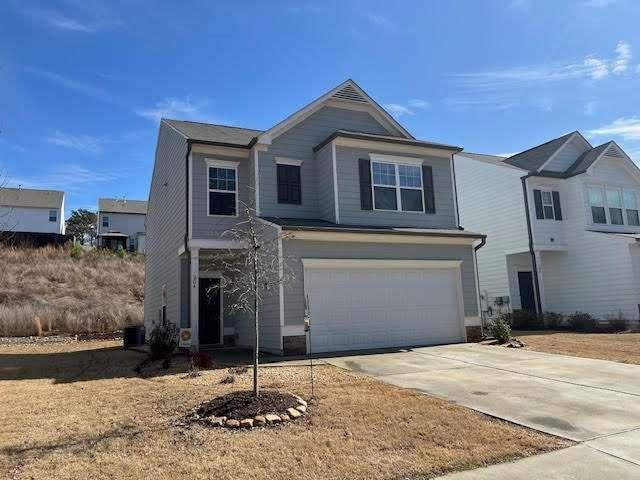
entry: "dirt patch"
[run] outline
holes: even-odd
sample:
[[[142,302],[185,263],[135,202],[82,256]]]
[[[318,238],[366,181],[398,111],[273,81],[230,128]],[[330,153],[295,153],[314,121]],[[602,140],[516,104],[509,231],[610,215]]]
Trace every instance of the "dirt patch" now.
[[[231,393],[211,400],[203,404],[197,408],[196,413],[202,417],[225,417],[237,419],[252,418],[258,415],[263,415],[271,413],[278,414],[298,405],[297,397],[290,393],[267,390],[260,392],[260,396],[256,398],[251,391],[240,391]]]

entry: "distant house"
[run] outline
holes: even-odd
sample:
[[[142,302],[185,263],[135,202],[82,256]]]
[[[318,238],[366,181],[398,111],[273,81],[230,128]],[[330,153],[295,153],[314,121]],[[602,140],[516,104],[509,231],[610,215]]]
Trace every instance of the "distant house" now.
[[[60,191],[18,188],[10,188],[0,187],[0,231],[53,234],[63,235],[65,231],[64,212],[64,192]]]
[[[145,252],[145,222],[147,210],[147,201],[106,198],[100,198],[98,202],[97,227],[97,241],[99,247],[115,249],[121,248],[131,251]]]

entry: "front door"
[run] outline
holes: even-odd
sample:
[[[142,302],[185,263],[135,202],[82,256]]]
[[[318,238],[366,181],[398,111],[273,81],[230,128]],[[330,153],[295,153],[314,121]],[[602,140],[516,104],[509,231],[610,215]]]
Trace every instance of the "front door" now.
[[[200,278],[199,285],[199,324],[198,333],[200,345],[217,344],[221,344],[221,299],[220,278]]]
[[[534,288],[533,287],[533,274],[529,271],[524,272],[518,272],[518,278],[520,297],[521,305],[521,309],[525,310],[536,313]]]

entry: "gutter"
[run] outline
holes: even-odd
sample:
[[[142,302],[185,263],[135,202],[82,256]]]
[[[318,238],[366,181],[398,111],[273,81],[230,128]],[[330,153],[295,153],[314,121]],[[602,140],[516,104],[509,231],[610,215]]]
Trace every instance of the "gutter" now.
[[[474,252],[473,261],[474,259],[475,281],[476,291],[478,311],[478,316],[480,319],[481,334],[484,338],[484,320],[481,308],[482,304],[481,300],[480,287],[478,266],[477,257],[477,253],[479,249],[483,247],[486,243],[486,236],[481,238],[480,243],[473,248]]]
[[[533,239],[529,205],[526,181],[529,177],[536,176],[535,172],[531,172],[521,178],[524,199],[526,219],[530,254],[532,262],[533,277],[534,283],[534,288],[536,300],[536,309],[538,314],[542,315],[542,306],[541,302],[537,262],[534,249],[534,243]]]

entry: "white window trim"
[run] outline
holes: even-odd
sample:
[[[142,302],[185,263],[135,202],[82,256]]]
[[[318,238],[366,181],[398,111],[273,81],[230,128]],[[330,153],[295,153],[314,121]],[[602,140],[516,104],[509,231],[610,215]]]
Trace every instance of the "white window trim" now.
[[[110,220],[110,216],[108,215],[102,215],[101,222],[101,227],[104,228],[110,228],[111,223]],[[105,218],[106,220],[107,225],[105,227]]]
[[[408,165],[421,166],[424,164],[424,160],[420,158],[412,157],[407,157],[392,155],[381,154],[373,153],[369,153],[369,157],[372,162],[385,163],[391,163]]]
[[[585,188],[588,212],[589,225],[595,227],[609,226],[616,228],[625,227],[636,228],[640,228],[638,225],[632,225],[628,223],[627,210],[634,210],[632,209],[627,209],[624,202],[624,192],[634,192],[636,197],[636,202],[640,202],[640,193],[638,190],[617,185],[588,183],[589,184],[585,184]],[[589,189],[600,189],[603,196],[603,207],[605,210],[605,217],[606,223],[595,223],[593,220],[592,206],[589,194]],[[623,224],[615,224],[611,223],[610,208],[618,208],[616,207],[609,207],[607,195],[607,190],[613,190],[618,191],[620,195]]]
[[[58,211],[54,209],[50,209],[49,212],[48,218],[50,223],[57,223],[58,219]],[[55,218],[52,220],[52,212],[54,213],[53,217]]]
[[[614,227],[628,226],[626,222],[626,209],[624,205],[623,189],[621,187],[617,187],[607,186],[604,190],[604,199],[606,207],[606,215],[608,216],[609,224]],[[620,203],[620,207],[609,207],[607,192],[609,191],[617,191]],[[622,223],[618,224],[613,224],[611,220],[611,216],[610,211],[611,208],[619,208],[621,211]]]
[[[204,158],[207,166],[206,175],[206,183],[207,185],[206,194],[207,216],[209,217],[224,218],[231,218],[238,217],[239,213],[239,183],[238,172],[239,162],[206,158]],[[212,214],[210,212],[209,197],[209,193],[234,193],[235,195],[236,202],[234,215]],[[210,168],[214,168],[233,169],[235,172],[235,191],[228,190],[212,189],[209,188],[209,172]]]
[[[370,160],[370,167],[373,211],[396,212],[412,214],[425,214],[425,209],[424,186],[423,184],[422,171],[420,175],[420,187],[408,187],[400,186],[399,173],[399,165],[419,166],[415,164],[397,163],[393,162],[376,160]],[[376,184],[374,178],[373,167],[374,163],[384,163],[394,165],[395,175],[395,186],[388,185]],[[395,188],[397,209],[382,209],[376,208],[375,195],[375,187],[390,188]],[[402,208],[401,193],[401,189],[420,190],[421,192],[422,204],[422,211],[404,210]],[[375,155],[376,154],[370,154],[370,156]],[[390,156],[383,156],[388,158]]]
[[[275,159],[275,163],[279,165],[285,165],[296,166],[300,167],[303,162],[303,160],[295,159],[284,157],[277,157],[276,155]]]
[[[541,198],[543,213],[543,218],[537,220],[549,220],[560,221],[555,219],[556,216],[555,207],[553,199],[553,190],[543,188],[539,190],[541,191]],[[551,218],[547,218],[544,212],[544,207],[546,206],[550,206],[552,209],[553,214]],[[545,205],[543,192],[548,192],[551,197],[551,203],[550,205]]]

